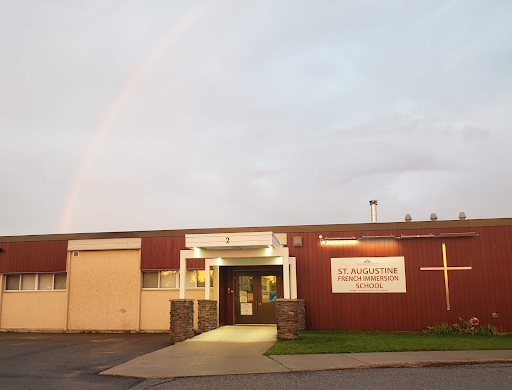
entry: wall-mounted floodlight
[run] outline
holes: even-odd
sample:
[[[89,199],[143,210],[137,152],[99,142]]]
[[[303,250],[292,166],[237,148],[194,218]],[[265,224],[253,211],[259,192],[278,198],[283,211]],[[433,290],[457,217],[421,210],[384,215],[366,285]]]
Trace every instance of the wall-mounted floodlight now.
[[[321,240],[325,241],[337,241],[352,240],[356,240],[358,239],[354,236],[355,237],[331,237],[333,238],[326,237]]]
[[[321,245],[328,244],[332,244],[347,245],[354,244],[358,243],[358,238],[354,236],[350,237],[322,237],[322,235],[319,235]]]

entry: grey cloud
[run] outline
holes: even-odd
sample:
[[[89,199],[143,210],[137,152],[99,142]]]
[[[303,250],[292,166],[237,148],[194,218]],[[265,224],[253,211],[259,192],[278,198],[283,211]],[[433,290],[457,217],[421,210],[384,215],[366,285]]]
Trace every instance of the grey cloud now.
[[[384,138],[393,138],[398,136],[405,137],[409,136],[414,137],[419,136],[430,137],[434,136],[441,137],[445,136],[470,141],[476,139],[484,139],[489,137],[491,133],[490,130],[463,123],[447,123],[435,118],[435,115],[429,114],[418,114],[408,111],[395,111],[387,114],[378,116],[362,122],[345,124],[342,126],[329,131],[327,135],[338,133],[344,137],[355,138],[375,137]]]
[[[416,218],[434,211],[441,217],[457,215],[461,206],[471,218],[505,216],[502,206],[511,193],[512,171],[509,146],[512,142],[510,44],[512,4],[500,1],[401,1],[321,2],[289,1],[215,1],[166,47],[144,75],[137,73],[166,36],[196,8],[188,2],[41,2],[28,0],[4,5],[0,17],[0,148],[0,216],[0,234],[56,233],[67,199],[88,154],[94,157],[86,169],[66,230],[87,231],[285,224],[359,222],[368,220],[367,200],[378,198],[380,220],[398,220],[408,211]],[[127,91],[124,103],[95,149],[90,144],[123,91]],[[135,77],[139,82],[128,88]]]

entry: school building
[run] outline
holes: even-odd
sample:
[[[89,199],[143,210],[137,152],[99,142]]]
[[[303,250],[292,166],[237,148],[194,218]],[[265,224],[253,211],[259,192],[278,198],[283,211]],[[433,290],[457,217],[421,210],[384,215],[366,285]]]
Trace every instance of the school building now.
[[[476,316],[482,324],[497,325],[505,331],[512,331],[512,218],[470,220],[463,216],[455,220],[439,221],[434,218],[430,221],[298,226],[281,226],[222,229],[146,231],[0,237],[0,329],[4,331],[21,330],[48,331],[134,331],[157,332],[170,331],[170,300],[194,299],[193,327],[198,328],[198,300],[210,300],[213,304],[216,325],[237,324],[272,324],[277,322],[275,303],[302,300],[305,304],[305,328],[310,329],[391,330],[421,330],[435,323],[454,322]]]

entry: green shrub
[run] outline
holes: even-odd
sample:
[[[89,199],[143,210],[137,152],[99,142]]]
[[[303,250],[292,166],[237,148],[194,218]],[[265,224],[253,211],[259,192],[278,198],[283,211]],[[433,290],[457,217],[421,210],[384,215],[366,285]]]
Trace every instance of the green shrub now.
[[[429,333],[444,334],[451,334],[458,333],[450,324],[446,323],[442,323],[440,324],[435,324],[431,327],[427,327],[427,332]]]
[[[478,334],[485,335],[494,336],[498,335],[499,331],[498,332],[498,327],[488,324],[480,327],[479,326],[478,333]]]
[[[480,326],[477,318],[473,317],[472,319],[468,321],[459,317],[460,323],[456,323],[451,325],[447,323],[435,324],[433,326],[427,327],[426,333],[445,334],[462,334],[477,335],[475,334],[494,336],[498,334],[499,332],[497,327],[489,324]]]

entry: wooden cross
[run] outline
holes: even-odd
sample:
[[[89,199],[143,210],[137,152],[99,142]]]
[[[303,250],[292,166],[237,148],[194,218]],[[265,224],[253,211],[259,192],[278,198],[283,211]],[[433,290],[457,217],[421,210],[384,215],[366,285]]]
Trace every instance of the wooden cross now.
[[[472,268],[471,266],[467,267],[448,267],[447,264],[446,247],[445,243],[442,243],[443,261],[443,267],[420,267],[420,270],[431,271],[441,270],[444,271],[445,287],[446,296],[447,310],[450,310],[450,299],[449,295],[448,274],[448,270],[471,270]]]

